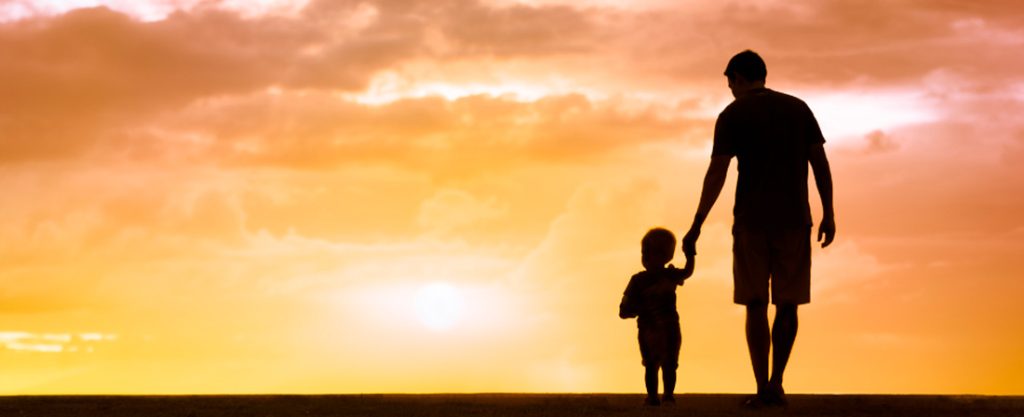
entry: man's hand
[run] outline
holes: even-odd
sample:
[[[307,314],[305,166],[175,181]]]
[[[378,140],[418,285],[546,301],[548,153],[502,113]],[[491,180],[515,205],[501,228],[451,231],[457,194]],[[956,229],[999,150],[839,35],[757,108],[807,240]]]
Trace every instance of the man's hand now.
[[[822,243],[821,247],[824,248],[830,245],[834,238],[836,230],[835,222],[833,216],[828,216],[823,218],[819,226],[817,241]]]
[[[696,242],[698,239],[700,234],[700,230],[699,226],[691,227],[682,240],[682,250],[684,254],[688,257],[692,257],[696,255]]]

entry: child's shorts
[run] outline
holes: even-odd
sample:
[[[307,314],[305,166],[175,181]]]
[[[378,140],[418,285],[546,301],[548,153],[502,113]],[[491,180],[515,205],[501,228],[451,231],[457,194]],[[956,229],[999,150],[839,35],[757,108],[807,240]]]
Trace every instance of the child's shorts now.
[[[654,326],[639,328],[638,336],[643,366],[659,366],[665,369],[677,369],[681,342],[681,334],[678,322]]]

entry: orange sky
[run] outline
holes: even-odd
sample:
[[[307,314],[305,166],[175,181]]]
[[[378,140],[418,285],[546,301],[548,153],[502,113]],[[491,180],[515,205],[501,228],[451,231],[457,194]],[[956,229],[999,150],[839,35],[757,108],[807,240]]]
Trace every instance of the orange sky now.
[[[869,7],[852,0],[751,2],[438,0],[264,1],[0,0],[0,202],[0,394],[79,393],[640,392],[642,375],[633,322],[616,319],[617,304],[628,277],[639,269],[639,239],[649,227],[663,225],[682,235],[695,210],[715,117],[731,98],[721,71],[732,53],[751,47],[768,61],[768,86],[806,99],[824,129],[836,188],[837,242],[814,253],[813,303],[802,308],[801,327],[786,381],[789,392],[1024,394],[1024,219],[1024,58],[1024,9],[1016,2],[893,1]],[[678,293],[683,332],[681,392],[749,392],[753,383],[743,339],[743,309],[731,303],[731,214],[735,170],[699,241],[698,273]]]

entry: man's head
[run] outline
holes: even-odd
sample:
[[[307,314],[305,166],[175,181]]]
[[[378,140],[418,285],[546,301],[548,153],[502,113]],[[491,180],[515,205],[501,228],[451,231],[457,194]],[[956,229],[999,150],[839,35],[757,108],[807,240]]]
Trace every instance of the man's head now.
[[[646,269],[655,269],[663,267],[667,263],[672,260],[675,251],[676,239],[672,232],[663,228],[653,228],[646,233],[642,240],[642,263]]]
[[[764,87],[767,72],[765,63],[761,57],[756,53],[750,50],[746,50],[737,54],[731,58],[723,74],[728,78],[728,84],[733,96],[737,98],[753,89]]]

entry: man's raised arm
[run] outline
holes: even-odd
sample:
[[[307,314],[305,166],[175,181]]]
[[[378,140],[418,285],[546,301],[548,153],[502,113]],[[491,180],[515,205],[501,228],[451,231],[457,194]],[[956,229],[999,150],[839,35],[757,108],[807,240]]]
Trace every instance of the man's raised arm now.
[[[821,199],[823,210],[823,216],[819,228],[817,240],[822,243],[822,248],[826,247],[833,241],[836,229],[834,217],[833,196],[833,187],[829,163],[822,144],[812,146],[810,150],[809,160],[814,176],[816,185]]]
[[[701,195],[697,210],[692,226],[683,239],[683,252],[688,255],[696,255],[695,245],[700,233],[700,230],[707,216],[720,194],[725,182],[732,155],[713,155],[704,179]]]

